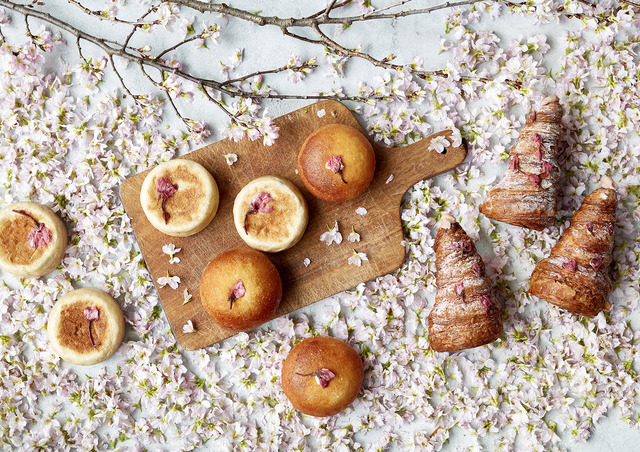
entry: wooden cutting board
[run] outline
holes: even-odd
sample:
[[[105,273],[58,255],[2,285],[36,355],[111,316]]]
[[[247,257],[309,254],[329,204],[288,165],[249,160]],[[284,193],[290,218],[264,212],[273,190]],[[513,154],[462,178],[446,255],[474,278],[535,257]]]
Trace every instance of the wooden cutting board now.
[[[275,122],[280,128],[279,137],[272,147],[264,147],[260,140],[235,142],[223,140],[192,152],[182,158],[196,161],[209,170],[217,182],[220,193],[219,210],[209,226],[196,235],[184,238],[167,236],[153,228],[144,215],[139,200],[140,187],[149,170],[130,177],[121,185],[120,194],[144,258],[157,289],[168,320],[179,343],[185,350],[193,350],[213,344],[235,334],[218,326],[208,317],[200,301],[199,282],[203,270],[214,257],[225,251],[246,245],[236,232],[233,222],[232,207],[236,195],[250,180],[265,175],[277,175],[292,181],[303,193],[309,206],[309,223],[303,238],[292,248],[269,256],[281,274],[284,290],[283,299],[275,317],[281,316],[395,270],[401,266],[405,258],[400,212],[401,200],[406,191],[417,182],[452,169],[461,163],[467,154],[464,146],[447,149],[446,155],[428,150],[431,139],[441,135],[448,136],[451,131],[443,131],[402,148],[384,148],[372,142],[376,155],[376,170],[374,180],[366,192],[351,201],[335,204],[317,199],[306,190],[295,170],[299,148],[307,136],[320,126],[331,123],[344,123],[363,130],[346,106],[334,101],[322,101],[277,118]],[[337,219],[343,238],[343,243],[329,246],[318,239]],[[177,290],[157,286],[157,280],[168,273],[180,277],[181,282]],[[170,243],[183,250],[177,254],[181,262],[169,265],[169,256],[162,252],[163,245]],[[369,260],[358,267],[347,263],[354,250],[366,253]],[[353,243],[346,240],[353,227],[361,235],[361,242]],[[225,153],[237,153],[238,161],[231,166],[226,164]],[[183,334],[183,325],[191,319],[197,331]],[[185,287],[192,296],[192,300],[183,306]],[[355,213],[360,206],[367,210],[366,216]],[[305,258],[311,259],[308,268],[303,263]]]

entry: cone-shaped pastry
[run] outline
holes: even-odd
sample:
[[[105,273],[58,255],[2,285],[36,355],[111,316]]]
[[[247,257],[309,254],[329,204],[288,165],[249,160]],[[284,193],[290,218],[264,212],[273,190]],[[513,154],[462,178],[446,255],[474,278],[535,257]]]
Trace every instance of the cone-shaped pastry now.
[[[560,139],[563,110],[556,95],[545,97],[540,108],[530,114],[522,131],[510,153],[510,165],[502,180],[490,190],[480,209],[483,214],[492,219],[523,227],[540,230],[552,224],[556,213],[556,202],[559,171],[557,160],[558,143]]]
[[[502,308],[494,295],[491,283],[485,272],[485,265],[476,250],[473,242],[451,215],[445,213],[441,219],[435,242],[437,277],[436,281],[437,289],[434,307],[429,316],[429,335],[431,349],[441,352],[462,350],[486,344],[496,340],[502,333],[503,329],[501,317]]]
[[[601,189],[597,189],[585,198],[580,208],[575,213],[569,226],[551,252],[549,257],[540,261],[536,266],[531,276],[529,292],[558,306],[581,315],[594,316],[607,307],[607,295],[611,288],[611,283],[609,274],[614,240],[614,229],[617,200],[614,182],[608,177],[604,177]]]

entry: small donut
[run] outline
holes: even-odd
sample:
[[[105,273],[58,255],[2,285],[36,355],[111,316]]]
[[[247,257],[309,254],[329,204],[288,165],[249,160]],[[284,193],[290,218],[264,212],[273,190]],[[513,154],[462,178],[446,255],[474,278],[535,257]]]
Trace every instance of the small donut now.
[[[20,202],[9,205],[0,211],[0,266],[8,272],[17,276],[42,276],[54,270],[62,261],[68,241],[68,233],[66,227],[62,221],[49,207],[33,202]]]
[[[170,236],[185,237],[195,234],[205,228],[215,217],[219,203],[219,193],[217,185],[212,175],[201,165],[193,161],[179,158],[161,164],[149,172],[145,178],[141,188],[140,199],[141,205],[149,222],[158,230]]]
[[[55,353],[64,360],[73,364],[82,365],[90,365],[99,363],[109,358],[119,347],[124,337],[125,327],[123,312],[119,304],[107,293],[97,289],[81,288],[67,293],[56,302],[49,315],[47,329],[49,340]]]
[[[354,128],[343,124],[328,124],[316,130],[310,134],[301,147],[298,157],[298,171],[305,186],[316,197],[326,201],[335,202],[343,202],[359,196],[367,189],[373,179],[375,168],[375,154],[369,141],[363,134]]]
[[[350,405],[355,399],[362,385],[364,377],[364,368],[362,360],[356,350],[346,343],[336,338],[325,336],[307,338],[294,346],[284,361],[281,375],[283,391],[296,409],[306,414],[317,417],[322,417],[335,415]]]
[[[251,330],[270,320],[278,307],[282,297],[282,281],[277,269],[267,256],[259,251],[249,248],[239,248],[222,253],[210,262],[202,274],[200,286],[201,300],[207,314],[221,327],[237,332]]]
[[[277,252],[290,248],[300,240],[305,232],[308,221],[308,209],[305,199],[297,187],[287,180],[274,176],[263,176],[252,181],[244,187],[235,198],[233,210],[234,222],[237,232],[248,246],[266,252]]]

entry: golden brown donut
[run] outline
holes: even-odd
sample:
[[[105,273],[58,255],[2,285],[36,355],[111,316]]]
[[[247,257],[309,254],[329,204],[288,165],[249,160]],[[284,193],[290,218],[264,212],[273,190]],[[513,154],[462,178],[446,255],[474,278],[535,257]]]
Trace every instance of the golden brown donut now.
[[[312,416],[322,417],[335,415],[350,405],[355,399],[362,385],[364,377],[364,368],[362,360],[356,350],[346,343],[336,338],[325,336],[319,336],[305,339],[294,347],[290,352],[284,362],[281,375],[283,389],[287,397],[297,410]]]
[[[368,187],[373,179],[375,167],[375,155],[371,144],[363,134],[354,128],[343,124],[328,124],[314,131],[304,142],[299,152],[298,159],[298,171],[305,186],[313,195],[321,199],[332,202],[343,202],[356,197],[364,192]]]
[[[282,296],[282,284],[280,276],[275,266],[266,255],[256,250],[248,248],[238,248],[226,252],[218,256],[210,262],[204,271],[201,279],[200,290],[202,303],[208,315],[221,327],[235,331],[247,331],[257,327],[270,320],[280,303]]]

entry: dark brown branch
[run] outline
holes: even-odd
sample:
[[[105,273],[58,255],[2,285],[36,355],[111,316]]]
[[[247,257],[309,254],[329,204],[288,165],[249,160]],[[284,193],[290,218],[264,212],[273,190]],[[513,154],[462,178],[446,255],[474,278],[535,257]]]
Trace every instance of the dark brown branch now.
[[[394,19],[407,16],[431,13],[439,10],[474,4],[483,0],[461,0],[453,2],[448,1],[439,5],[420,9],[402,11],[397,13],[381,14],[371,16],[364,14],[354,16],[338,17],[333,17],[325,16],[326,8],[322,13],[303,18],[283,18],[276,16],[262,16],[243,10],[231,7],[223,3],[208,3],[198,0],[174,0],[173,3],[179,4],[201,12],[213,12],[230,16],[254,23],[260,26],[271,25],[284,29],[294,27],[312,28],[314,23],[327,24],[334,24],[346,26],[350,26],[352,23],[374,19]]]

